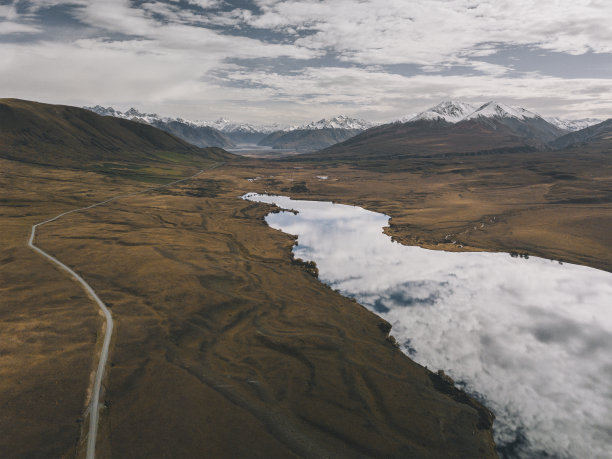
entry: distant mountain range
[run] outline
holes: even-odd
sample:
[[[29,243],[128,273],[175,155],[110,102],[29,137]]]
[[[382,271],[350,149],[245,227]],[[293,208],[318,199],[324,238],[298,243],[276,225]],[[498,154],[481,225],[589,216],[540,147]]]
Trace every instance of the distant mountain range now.
[[[201,147],[209,147],[214,146],[224,148],[230,148],[236,145],[229,136],[215,128],[179,118],[160,117],[158,114],[150,114],[144,113],[132,108],[124,112],[122,112],[111,107],[106,108],[99,105],[92,107],[82,107],[99,115],[125,119],[150,125],[174,135],[194,145]]]
[[[347,139],[375,125],[367,121],[340,115],[329,119],[323,119],[302,125],[284,125],[280,124],[258,125],[243,123],[235,123],[223,118],[213,121],[193,121],[180,118],[162,117],[156,114],[149,114],[141,112],[134,108],[122,112],[111,107],[107,108],[97,105],[84,108],[103,116],[109,116],[131,120],[151,125],[170,133],[199,147],[216,146],[231,149],[239,145],[257,145],[274,149],[294,149],[302,152],[318,150]]]
[[[244,145],[256,145],[263,148],[295,150],[302,153],[320,150],[347,141],[361,134],[378,136],[377,132],[394,131],[394,127],[382,127],[378,124],[346,116],[338,116],[301,125],[277,124],[260,125],[245,123],[238,123],[222,118],[212,121],[193,121],[144,113],[132,108],[123,112],[110,107],[106,108],[98,105],[93,107],[83,107],[100,115],[126,119],[154,126],[197,146],[217,146],[228,149]],[[449,125],[444,132],[451,137],[447,138],[448,146],[438,145],[437,150],[462,149],[461,145],[477,148],[477,142],[468,141],[468,137],[476,135],[486,148],[505,148],[509,145],[543,149],[548,147],[549,143],[568,133],[575,132],[601,122],[596,119],[565,120],[558,118],[544,118],[526,109],[492,101],[479,106],[459,101],[445,101],[414,116],[405,117],[387,126],[410,125],[399,130],[411,130],[417,123],[422,128],[430,123],[445,123]],[[427,129],[423,132],[415,133],[414,139],[419,138],[426,143]],[[490,138],[486,141],[482,137],[487,131],[495,131],[485,135]],[[475,131],[473,125],[479,125]],[[398,143],[396,138],[391,143]],[[436,143],[432,138],[432,145]]]
[[[471,111],[468,104],[452,102],[442,103],[404,123],[398,122],[373,127],[365,121],[341,116],[267,133],[256,130],[253,126],[233,124],[225,120],[216,122],[226,128],[225,133],[212,127],[180,119],[164,118],[132,110],[122,113],[110,108],[95,107],[88,110],[75,107],[50,105],[13,99],[0,99],[0,157],[14,160],[74,167],[108,161],[148,162],[178,154],[187,157],[224,159],[232,156],[219,149],[203,150],[193,145],[198,135],[200,144],[205,133],[212,142],[228,139],[228,132],[259,133],[262,137],[260,143],[309,153],[299,156],[304,159],[369,159],[494,154],[498,152],[559,150],[584,148],[605,154],[612,152],[612,119],[574,131],[562,128],[527,110],[491,101]],[[581,120],[588,125],[595,120]]]

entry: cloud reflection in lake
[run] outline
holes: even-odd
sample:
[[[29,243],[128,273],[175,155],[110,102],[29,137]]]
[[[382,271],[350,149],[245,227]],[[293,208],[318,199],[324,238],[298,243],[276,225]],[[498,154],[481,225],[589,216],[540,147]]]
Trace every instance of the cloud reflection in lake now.
[[[322,202],[296,201],[283,197],[250,194],[247,199],[275,204],[286,209],[296,209],[299,214],[285,212],[267,215],[266,220],[270,226],[298,236],[298,245],[294,250],[296,257],[316,261],[322,281],[373,310],[393,325],[392,333],[405,351],[418,362],[434,370],[443,369],[471,393],[480,395],[496,414],[496,441],[504,457],[540,457],[546,453],[555,457],[607,457],[612,447],[612,274],[591,268],[532,257],[528,259],[514,258],[502,253],[454,253],[404,246],[393,242],[381,231],[388,221],[387,216],[355,207]]]

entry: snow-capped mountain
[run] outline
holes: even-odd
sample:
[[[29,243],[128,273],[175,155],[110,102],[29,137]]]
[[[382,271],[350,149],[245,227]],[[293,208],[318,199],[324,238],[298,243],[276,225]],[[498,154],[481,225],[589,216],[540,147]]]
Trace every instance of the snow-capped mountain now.
[[[285,130],[309,130],[332,129],[363,130],[367,130],[376,124],[360,119],[352,118],[344,115],[340,115],[332,118],[319,120],[293,128],[287,129]]]
[[[568,132],[548,122],[539,115],[535,113],[520,107],[512,106],[494,101],[490,101],[480,107],[464,119],[464,121],[473,121],[482,124],[487,124],[493,127],[502,125],[511,130],[514,134],[524,138],[527,143],[537,148],[541,149],[546,148],[547,143]]]
[[[539,115],[520,107],[515,107],[493,101],[489,101],[463,118],[464,119],[475,119],[480,117],[487,118],[513,118],[523,120],[534,118],[540,118]]]
[[[169,118],[163,118],[156,114],[149,114],[141,112],[134,108],[130,108],[128,111],[122,112],[111,107],[105,107],[98,105],[91,107],[82,107],[103,116],[109,116],[143,122],[150,124],[154,121],[165,121],[172,120]]]
[[[105,107],[98,105],[91,107],[82,107],[103,116],[110,116],[137,121],[149,124],[152,124],[156,122],[172,122],[174,121],[190,125],[197,127],[198,125],[191,121],[180,118],[163,117],[156,114],[151,114],[142,112],[133,107],[123,112],[112,107]]]
[[[612,118],[594,125],[591,125],[583,129],[569,133],[554,140],[551,144],[554,147],[560,149],[571,147],[578,145],[593,146],[600,148],[601,151],[605,150],[609,150],[612,142]]]
[[[438,121],[442,120],[452,124],[470,121],[496,129],[496,126],[502,125],[511,130],[514,134],[526,139],[530,144],[542,149],[547,143],[564,134],[568,131],[550,123],[535,113],[520,107],[512,106],[494,101],[490,101],[476,108],[469,104],[457,101],[445,101],[411,119],[410,122],[423,120]]]
[[[335,132],[326,142],[342,140],[347,137],[376,125],[364,120],[341,115],[301,125],[293,125],[274,123],[263,125],[233,122],[223,117],[213,121],[205,121],[199,120],[193,121],[180,118],[162,117],[156,114],[143,113],[133,107],[124,112],[108,107],[97,105],[93,107],[83,107],[101,115],[117,117],[150,124],[174,134],[199,146],[210,146],[212,141],[215,146],[230,147],[235,145],[256,144],[269,135],[280,137],[280,133],[287,133],[295,131],[308,131],[331,130],[348,131],[343,133]],[[198,139],[197,132],[203,128],[212,130],[218,134],[214,139]],[[313,142],[310,135],[307,141],[318,147],[320,142]],[[207,134],[213,132],[208,130]],[[311,149],[310,146],[304,148]]]
[[[602,120],[594,118],[587,118],[583,119],[571,120],[564,119],[557,117],[544,118],[550,123],[561,129],[573,132],[581,130],[594,125],[598,124],[602,122]]]
[[[458,101],[445,101],[421,113],[409,120],[409,123],[423,120],[434,121],[444,121],[451,124],[456,124],[469,122],[476,123],[491,129],[501,125],[510,130],[513,134],[525,139],[529,144],[538,148],[545,148],[547,143],[568,132],[566,128],[550,123],[537,114],[526,109],[494,101],[490,101],[477,107],[470,104]]]
[[[455,123],[462,120],[475,111],[475,107],[469,104],[457,101],[445,101],[425,111],[420,113],[409,120],[411,122],[422,120],[443,120],[450,123]]]
[[[156,114],[150,114],[142,112],[134,108],[130,108],[128,111],[122,112],[111,107],[106,108],[99,105],[92,107],[82,107],[103,116],[111,116],[133,120],[138,120],[150,124],[156,121],[170,122],[175,121],[190,125],[196,127],[209,127],[227,133],[239,132],[262,133],[266,134],[275,131],[289,129],[289,125],[274,123],[266,125],[258,125],[254,124],[233,122],[223,117],[213,121],[193,120],[189,120],[181,118],[163,117]]]
[[[409,119],[410,122],[421,120],[443,120],[450,123],[457,123],[464,120],[481,118],[515,118],[521,120],[540,117],[539,115],[520,107],[511,106],[500,102],[491,101],[477,107],[467,103],[458,101],[445,101]]]
[[[106,108],[99,105],[92,107],[82,107],[100,115],[121,118],[148,124],[165,131],[188,142],[200,147],[208,147],[213,146],[227,148],[235,146],[234,141],[224,133],[214,128],[180,118],[162,117],[156,114],[149,114],[141,112],[134,108],[122,112],[111,107]]]

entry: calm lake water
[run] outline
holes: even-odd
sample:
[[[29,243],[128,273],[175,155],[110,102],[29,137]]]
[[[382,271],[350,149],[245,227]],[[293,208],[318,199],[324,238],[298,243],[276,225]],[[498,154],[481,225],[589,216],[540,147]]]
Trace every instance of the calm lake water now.
[[[375,312],[393,325],[392,331],[403,351],[416,361],[433,370],[443,369],[464,389],[482,400],[496,415],[495,434],[500,453],[505,457],[535,457],[610,458],[612,450],[612,274],[600,270],[533,257],[527,259],[515,258],[503,253],[457,253],[427,250],[395,243],[381,231],[388,223],[388,216],[351,206],[321,202],[292,200],[286,197],[247,194],[244,199],[275,204],[282,208],[298,210],[298,215],[287,212],[267,215],[266,220],[271,227],[299,236],[294,256],[316,262],[322,281]]]

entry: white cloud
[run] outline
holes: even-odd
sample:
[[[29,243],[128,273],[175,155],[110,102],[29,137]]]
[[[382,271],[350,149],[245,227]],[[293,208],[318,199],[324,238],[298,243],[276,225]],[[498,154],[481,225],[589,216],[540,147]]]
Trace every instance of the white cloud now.
[[[37,27],[25,24],[9,21],[0,22],[0,35],[4,35],[18,33],[37,33],[41,31],[41,29]]]
[[[527,0],[495,0],[476,2],[472,0],[367,0],[363,1],[341,0],[322,2],[315,0],[292,0],[287,1],[263,0],[258,2],[264,13],[252,17],[249,22],[254,27],[279,29],[300,28],[314,32],[296,43],[314,49],[330,49],[341,54],[343,59],[351,62],[385,64],[410,63],[433,65],[452,63],[481,43],[493,43],[519,45],[533,45],[548,50],[578,54],[591,50],[595,52],[612,52],[612,30],[603,18],[612,18],[612,3],[604,1],[577,0],[570,2]],[[477,48],[475,55],[482,55],[482,48]]]
[[[191,57],[209,60],[218,60],[230,57],[235,58],[270,58],[288,56],[300,59],[315,58],[320,52],[291,44],[271,44],[247,37],[228,35],[206,28],[185,23],[185,17],[181,11],[172,6],[158,2],[145,4],[140,8],[131,8],[129,0],[105,0],[89,2],[84,6],[76,10],[76,16],[83,22],[91,26],[103,29],[106,34],[123,34],[143,37],[149,43],[152,52],[163,53],[180,51],[193,53]],[[156,21],[151,13],[163,14],[165,22]]]
[[[61,5],[66,6],[84,6],[88,4],[88,0],[29,0],[28,5],[28,10],[31,12],[36,12],[43,8],[48,8]]]
[[[8,20],[12,20],[17,18],[18,14],[17,14],[15,6],[12,4],[10,5],[0,5],[0,19]]]
[[[187,3],[197,6],[201,7],[203,9],[217,8],[218,7],[223,3],[221,0],[187,0]]]

